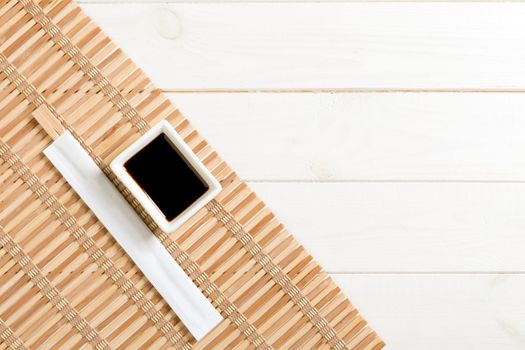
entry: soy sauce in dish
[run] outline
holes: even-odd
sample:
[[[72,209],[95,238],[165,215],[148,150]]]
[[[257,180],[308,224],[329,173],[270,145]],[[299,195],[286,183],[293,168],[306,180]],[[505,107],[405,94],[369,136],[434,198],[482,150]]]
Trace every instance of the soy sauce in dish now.
[[[174,219],[203,195],[210,188],[183,157],[165,134],[162,133],[154,139],[126,162],[124,166],[129,174],[158,207],[169,222]]]

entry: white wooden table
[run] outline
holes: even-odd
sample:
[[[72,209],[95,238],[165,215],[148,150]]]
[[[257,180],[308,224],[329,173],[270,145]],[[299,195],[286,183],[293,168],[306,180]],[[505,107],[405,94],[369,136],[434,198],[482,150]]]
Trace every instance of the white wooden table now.
[[[525,349],[525,3],[331,2],[194,2],[183,3],[83,0],[81,5],[161,87],[245,180],[249,182],[334,278],[392,349]]]

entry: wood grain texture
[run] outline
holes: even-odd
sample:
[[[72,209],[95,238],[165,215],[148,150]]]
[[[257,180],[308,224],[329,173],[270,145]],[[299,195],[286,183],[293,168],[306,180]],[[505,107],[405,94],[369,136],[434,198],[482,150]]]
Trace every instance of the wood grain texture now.
[[[523,254],[525,219],[522,214],[525,209],[525,184],[490,184],[460,183],[454,184],[432,183],[359,183],[302,184],[287,183],[261,183],[251,184],[265,201],[272,204],[277,214],[319,262],[330,272],[375,272],[379,271],[396,272],[469,272],[490,271],[525,272],[525,258]]]
[[[210,141],[238,170],[242,178],[255,181],[405,181],[525,181],[525,167],[522,159],[525,152],[525,120],[522,116],[525,109],[525,94],[517,93],[498,94],[464,93],[400,93],[276,94],[180,93],[168,95],[175,105],[188,115]],[[266,160],[271,159],[271,166]]]
[[[339,275],[333,276],[343,290],[360,308],[368,316],[373,327],[383,334],[389,350],[419,349],[438,350],[460,350],[469,349],[492,350],[514,350],[523,349],[525,345],[525,309],[519,300],[521,292],[525,289],[525,276],[492,274],[484,275],[428,275],[386,275],[376,274],[374,275]],[[396,302],[389,302],[392,297]]]
[[[83,4],[84,8],[148,74],[163,89],[207,90],[212,89],[300,89],[349,89],[356,88],[381,89],[525,89],[523,82],[525,50],[519,43],[523,41],[522,19],[525,15],[525,3],[321,3],[204,3],[158,4],[139,3]]]

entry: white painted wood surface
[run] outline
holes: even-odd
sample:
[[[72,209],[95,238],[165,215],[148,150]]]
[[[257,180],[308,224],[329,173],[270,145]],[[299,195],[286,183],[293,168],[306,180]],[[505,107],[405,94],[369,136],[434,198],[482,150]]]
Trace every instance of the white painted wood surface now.
[[[226,93],[204,94],[168,94],[175,103],[245,179],[257,181],[442,181],[525,181],[525,101],[524,94],[510,93],[339,93],[290,93],[238,94]],[[271,159],[273,165],[255,160]]]
[[[84,0],[82,5],[164,90],[221,154],[251,185],[330,273],[392,349],[510,349],[525,349],[525,307],[521,298],[525,291],[525,101],[525,3],[442,3],[394,2],[382,3],[293,1],[284,3],[202,2],[180,3]]]
[[[525,16],[525,3],[315,3],[218,3],[197,4],[193,3],[173,4],[85,4],[84,8],[90,13],[96,14],[96,20],[144,69],[160,87],[167,89],[300,89],[346,89],[350,88],[457,89],[525,89],[525,53],[523,23]]]
[[[337,183],[319,184],[318,183],[259,183],[251,185],[283,220],[288,227],[328,271],[335,272],[505,272],[525,271],[525,255],[522,250],[525,245],[525,184],[431,183]]]
[[[345,290],[353,302],[381,334],[387,343],[386,349],[423,349],[427,350],[470,349],[513,350],[525,348],[524,325],[525,312],[520,303],[520,297],[525,287],[524,275],[463,275],[459,274],[435,275],[397,275],[334,275],[336,282]]]

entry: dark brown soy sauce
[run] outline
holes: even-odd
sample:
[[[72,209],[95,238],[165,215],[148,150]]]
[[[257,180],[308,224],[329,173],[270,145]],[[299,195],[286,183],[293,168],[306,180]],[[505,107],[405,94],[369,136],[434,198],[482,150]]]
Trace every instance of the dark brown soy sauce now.
[[[165,134],[162,133],[153,140],[126,162],[124,166],[129,174],[152,200],[164,215],[169,222],[180,214],[202,196],[209,188],[207,185],[188,162],[183,157]]]

